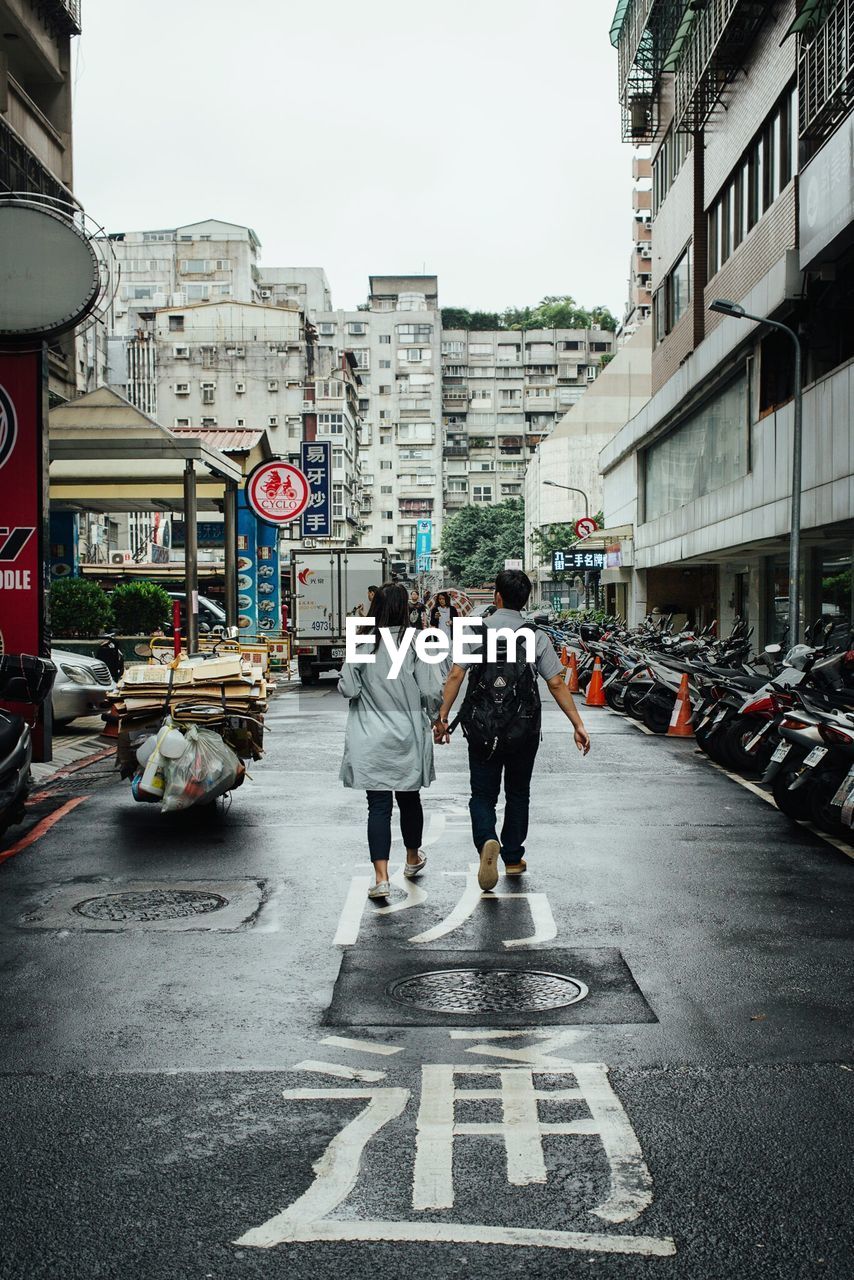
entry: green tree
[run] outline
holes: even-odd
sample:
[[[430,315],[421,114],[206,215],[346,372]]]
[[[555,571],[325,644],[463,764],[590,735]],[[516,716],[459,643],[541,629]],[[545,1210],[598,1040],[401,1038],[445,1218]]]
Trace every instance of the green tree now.
[[[118,584],[112,595],[111,601],[117,629],[124,634],[145,634],[162,627],[172,615],[172,599],[164,589],[155,583],[143,580]]]
[[[447,521],[443,530],[441,545],[442,561],[454,582],[463,588],[488,585],[503,567],[505,559],[522,558],[524,545],[524,504],[520,497],[493,505],[469,505]]]
[[[443,329],[448,329],[467,330],[471,328],[471,314],[468,310],[461,308],[442,308],[441,312],[442,324]]]
[[[78,577],[67,577],[52,583],[50,594],[51,628],[55,638],[90,638],[98,635],[111,625],[112,619],[110,602],[103,588],[96,582]]]

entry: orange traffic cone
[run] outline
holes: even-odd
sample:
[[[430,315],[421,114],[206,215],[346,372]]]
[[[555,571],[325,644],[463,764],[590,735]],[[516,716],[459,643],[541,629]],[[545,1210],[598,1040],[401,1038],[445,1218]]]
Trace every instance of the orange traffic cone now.
[[[585,706],[602,707],[607,705],[604,693],[601,665],[601,659],[596,655],[593,669],[587,689],[585,699]]]
[[[691,724],[692,716],[689,688],[689,679],[687,674],[683,674],[667,733],[667,736],[684,737],[694,737],[694,732]]]
[[[569,659],[566,678],[566,682],[570,693],[579,693],[579,688],[577,658],[574,651],[569,653]]]
[[[566,646],[564,645],[561,650],[560,659],[562,665],[566,668],[569,664],[569,659],[568,659]]]

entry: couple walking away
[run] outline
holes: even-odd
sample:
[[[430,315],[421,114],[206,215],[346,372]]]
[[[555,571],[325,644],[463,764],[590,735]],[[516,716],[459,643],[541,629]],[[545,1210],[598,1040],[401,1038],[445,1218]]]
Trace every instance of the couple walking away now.
[[[411,645],[397,680],[389,678],[391,660],[387,646],[381,643],[380,630],[387,627],[398,644],[409,622],[410,599],[402,584],[388,583],[377,589],[368,615],[376,619],[374,663],[344,665],[338,687],[349,703],[341,779],[346,787],[366,790],[368,805],[368,844],[376,878],[367,895],[378,900],[388,897],[393,799],[397,802],[406,857],[404,875],[413,879],[425,869],[427,859],[420,849],[424,822],[419,790],[434,780],[433,745],[450,742],[450,713],[468,673],[467,689],[458,718],[468,744],[473,839],[479,854],[478,886],[488,892],[497,884],[499,857],[509,877],[525,873],[524,845],[528,827],[530,783],[540,739],[541,714],[537,674],[543,678],[556,702],[572,724],[576,747],[586,756],[591,742],[564,681],[562,667],[546,635],[536,630],[536,661],[528,663],[524,643],[518,643],[515,661],[509,658],[506,641],[497,636],[495,662],[486,661],[485,640],[468,643],[472,655],[465,665],[453,664],[442,687],[439,667],[420,661]],[[529,578],[519,570],[505,570],[496,576],[493,614],[484,621],[484,628],[523,628],[522,614],[532,589]],[[496,829],[496,809],[503,776],[506,805],[500,841]]]

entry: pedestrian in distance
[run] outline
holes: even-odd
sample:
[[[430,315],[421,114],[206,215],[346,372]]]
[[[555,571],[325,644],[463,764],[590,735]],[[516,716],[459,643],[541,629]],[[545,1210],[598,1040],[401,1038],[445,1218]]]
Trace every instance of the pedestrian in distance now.
[[[478,884],[483,891],[492,890],[498,881],[499,856],[508,877],[520,877],[528,868],[524,857],[529,818],[531,778],[540,741],[541,711],[537,674],[544,679],[551,694],[572,725],[576,747],[585,757],[590,749],[590,739],[564,679],[563,667],[545,633],[536,630],[535,662],[528,662],[523,641],[518,640],[515,661],[510,657],[506,640],[496,636],[495,662],[479,660],[486,657],[485,634],[479,651],[472,645],[472,658],[464,664],[454,663],[447,677],[440,711],[433,728],[436,743],[447,743],[450,739],[449,715],[468,671],[468,686],[458,719],[467,740],[471,788],[470,810],[473,839],[479,855]],[[527,575],[518,570],[504,570],[496,576],[494,597],[495,611],[484,620],[483,629],[506,628],[516,631],[526,625],[521,614],[533,587]],[[506,804],[500,842],[497,835],[496,808],[503,777]]]
[[[410,595],[409,612],[409,625],[417,630],[423,630],[426,625],[426,607],[416,590],[412,590]]]
[[[367,594],[369,606],[373,603],[374,598],[379,588],[375,585],[369,585],[367,589]]]
[[[396,798],[406,856],[403,875],[412,880],[426,867],[426,856],[419,850],[424,827],[420,791],[435,779],[431,725],[441,699],[441,685],[437,667],[422,662],[410,645],[397,678],[390,678],[391,660],[387,646],[380,640],[383,629],[399,644],[409,623],[409,598],[405,585],[389,582],[376,589],[368,616],[376,620],[373,663],[344,663],[338,689],[349,701],[343,760],[339,775],[345,787],[366,790],[368,806],[367,838],[376,881],[367,891],[371,899],[385,899],[390,892],[389,867],[393,802]]]
[[[459,612],[453,603],[450,593],[441,590],[436,596],[433,608],[430,614],[430,627],[438,630],[452,640],[453,620],[459,616]],[[439,666],[440,675],[443,682],[449,673],[452,665],[451,658],[447,657]]]

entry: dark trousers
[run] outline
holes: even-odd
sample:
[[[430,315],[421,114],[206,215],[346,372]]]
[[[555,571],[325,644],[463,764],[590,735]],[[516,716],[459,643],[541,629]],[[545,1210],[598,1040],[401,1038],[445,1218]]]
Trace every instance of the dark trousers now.
[[[406,849],[417,849],[421,842],[423,831],[423,814],[419,792],[367,791],[368,811],[367,833],[371,861],[388,860],[391,847],[391,824],[393,799],[396,798],[399,811],[401,835]]]
[[[529,742],[506,752],[499,749],[488,759],[469,747],[469,759],[471,786],[470,810],[474,843],[479,852],[487,840],[496,838],[496,807],[501,787],[502,773],[504,778],[505,810],[500,840],[502,860],[510,864],[518,863],[524,855],[524,842],[527,834],[529,817],[530,783],[539,743],[539,735]]]

